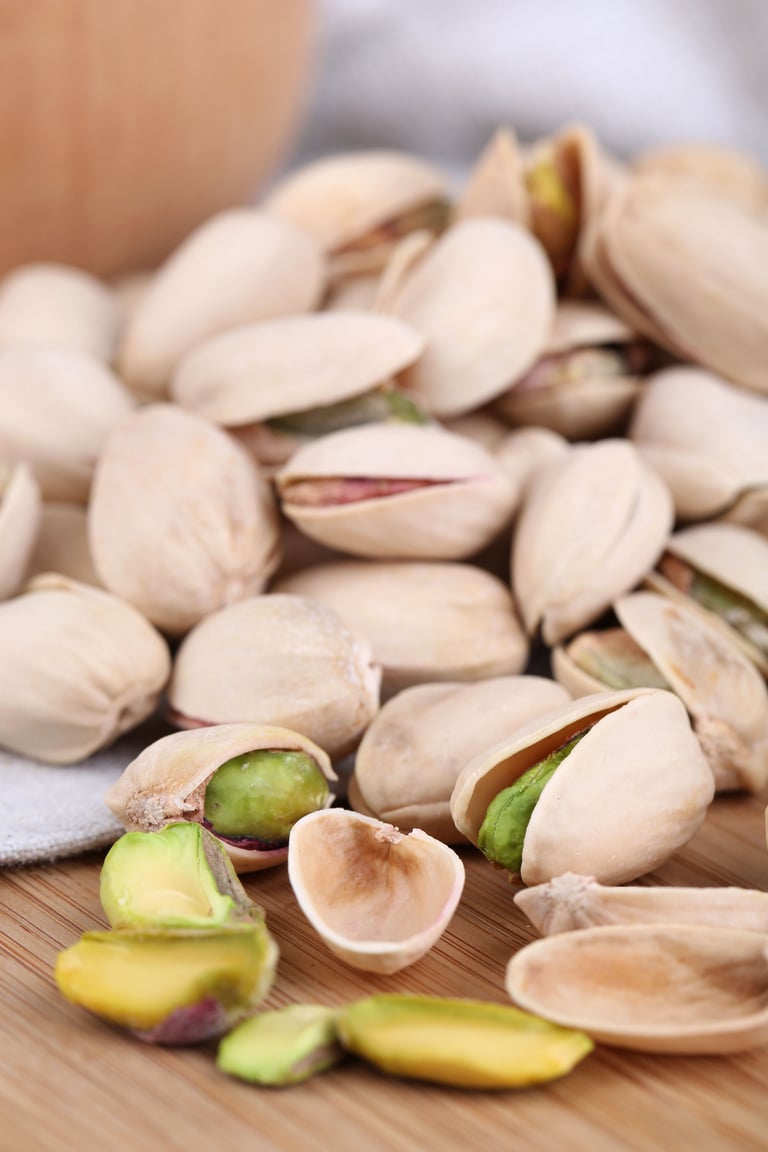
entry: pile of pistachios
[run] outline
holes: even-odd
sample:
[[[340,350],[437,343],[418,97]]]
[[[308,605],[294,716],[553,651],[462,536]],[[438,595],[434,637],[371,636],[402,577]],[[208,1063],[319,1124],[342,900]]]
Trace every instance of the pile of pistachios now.
[[[201,225],[161,267],[105,285],[79,269],[39,264],[11,270],[0,285],[0,747],[59,765],[75,764],[160,708],[173,732],[143,750],[105,797],[129,833],[159,833],[182,820],[215,838],[241,873],[287,862],[295,898],[327,946],[351,965],[386,974],[416,961],[442,934],[461,897],[465,870],[455,848],[471,842],[521,885],[556,885],[573,872],[611,890],[656,869],[695,834],[717,790],[763,790],[768,769],[768,176],[753,159],[719,146],[666,148],[622,163],[586,127],[575,125],[525,147],[501,128],[458,189],[425,160],[386,150],[330,156],[287,175],[259,206],[225,212]],[[753,949],[765,946],[763,911],[714,928],[693,899],[685,927],[650,909],[639,926],[576,925],[550,963],[572,981],[535,984],[550,962],[513,957],[506,987],[522,1006],[593,1037],[671,1051],[723,1051],[768,1039]],[[62,988],[71,996],[79,972],[105,1006],[137,956],[174,972],[183,952],[196,992],[170,1015],[127,1006],[120,1023],[164,1042],[196,1034],[187,1006],[198,1003],[205,1036],[232,1024],[231,1003],[209,1003],[204,974],[229,961],[237,1011],[261,998],[275,963],[264,924],[233,895],[230,879],[204,924],[113,920],[112,934],[91,934],[60,960]],[[736,983],[711,995],[715,1016],[701,1023],[699,994],[664,1033],[668,1001],[654,1003],[654,981],[625,979],[605,1022],[591,1019],[591,981],[627,943],[647,976],[683,950],[704,986],[715,956]],[[526,673],[532,652],[551,648],[551,678]]]

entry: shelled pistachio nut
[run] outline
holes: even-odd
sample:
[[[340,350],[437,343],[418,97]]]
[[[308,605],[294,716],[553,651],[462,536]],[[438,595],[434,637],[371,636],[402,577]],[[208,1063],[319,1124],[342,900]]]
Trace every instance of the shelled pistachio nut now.
[[[528,227],[530,222],[530,208],[524,176],[524,164],[523,155],[514,132],[506,127],[500,127],[493,135],[476,160],[455,207],[455,220],[478,216],[491,216],[514,221]]]
[[[719,192],[753,207],[765,206],[768,188],[765,171],[756,160],[746,153],[720,144],[697,143],[691,144],[659,146],[648,150],[633,158],[631,167],[634,172],[647,173],[657,173],[688,180],[697,180]]]
[[[25,464],[7,465],[0,460],[0,601],[7,599],[17,592],[24,579],[40,527],[41,507],[39,488],[30,470]]]
[[[175,368],[184,355],[211,336],[234,327],[275,316],[312,310],[319,302],[326,279],[325,261],[313,237],[290,223],[252,209],[238,209],[216,214],[192,233],[155,274],[124,329],[118,360],[122,377],[133,390],[152,399],[163,399]]]
[[[277,563],[279,536],[276,510],[269,485],[243,449],[222,431],[201,418],[168,404],[142,407],[112,435],[99,460],[89,512],[89,535],[95,566],[105,586],[139,608],[155,624],[170,634],[181,635],[217,608],[260,592]]]
[[[288,872],[291,886],[304,915],[329,949],[352,967],[383,974],[397,972],[420,959],[436,942],[448,926],[461,896],[465,877],[462,860],[451,848],[417,829],[406,835],[391,825],[364,815],[337,808],[311,813],[297,822],[291,831],[288,852]]]
[[[669,1053],[717,1054],[741,1051],[768,1041],[768,960],[766,956],[766,935],[762,932],[689,925],[634,924],[625,926],[592,928],[548,937],[522,948],[508,963],[506,982],[508,994],[518,1005],[567,1027],[582,1029],[598,1042],[645,1051]]]
[[[378,709],[381,669],[374,664],[369,642],[351,632],[332,609],[297,596],[269,595],[247,599],[210,615],[190,632],[177,652],[168,696],[172,722],[182,727],[238,722],[275,725],[301,732],[323,748],[334,761],[352,752]]]
[[[279,1086],[301,1082],[341,1061],[345,1054],[336,1037],[336,1011],[321,1005],[311,1004],[291,1004],[277,1010],[262,1012],[244,1021],[220,1041],[216,1061],[221,1070],[248,1082],[262,1085]]]
[[[44,346],[53,349],[63,349],[109,363],[113,360],[119,328],[119,315],[116,298],[107,286],[81,269],[53,263],[36,263],[19,267],[7,275],[0,286],[0,346],[15,344]]]
[[[521,673],[528,658],[528,645],[517,615],[514,599],[507,585],[492,575],[469,564],[443,563],[342,561],[303,569],[275,584],[272,591],[297,595],[320,601],[336,611],[351,630],[371,643],[374,661],[383,668],[382,691],[383,700],[411,685],[440,680],[469,681]]]
[[[653,870],[684,845],[701,825],[714,793],[714,779],[679,698],[664,690],[638,689],[594,694],[563,705],[517,729],[506,740],[468,762],[458,779],[450,803],[456,827],[492,861],[499,863],[527,885],[540,883],[578,867],[604,883],[624,883]]]
[[[104,798],[107,805],[128,830],[156,831],[171,823],[184,819],[204,824],[222,841],[237,872],[255,871],[281,863],[286,859],[289,829],[298,818],[333,801],[328,784],[337,781],[327,754],[303,735],[280,727],[246,723],[217,725],[171,734],[148,746],[126,769]]]
[[[43,573],[55,572],[76,581],[98,587],[102,585],[94,566],[88,539],[88,510],[82,505],[64,502],[46,502],[41,505],[39,529],[27,570],[28,579]]]
[[[447,843],[461,843],[465,838],[457,831],[450,813],[450,796],[462,767],[478,753],[496,743],[524,722],[567,701],[568,693],[551,680],[534,676],[511,676],[487,679],[473,684],[459,683],[425,684],[404,690],[387,702],[366,731],[356,755],[354,773],[349,790],[353,808],[408,830],[415,827]]]
[[[23,594],[0,604],[0,745],[30,757],[53,763],[74,763],[113,742],[122,733],[135,727],[153,711],[170,674],[170,655],[165,641],[138,611],[113,595],[56,575],[35,577]]]
[[[480,445],[437,427],[394,424],[352,428],[325,436],[298,450],[275,477],[283,511],[305,534],[341,551],[364,557],[391,559],[456,559],[468,556],[491,541],[510,521],[518,500],[518,490]]]
[[[538,469],[530,484],[517,521],[512,548],[512,583],[528,633],[534,634],[540,629],[545,642],[552,645],[599,617],[617,597],[633,588],[651,569],[662,550],[673,523],[672,503],[668,490],[631,444],[618,440],[607,440],[589,445],[579,445]]]

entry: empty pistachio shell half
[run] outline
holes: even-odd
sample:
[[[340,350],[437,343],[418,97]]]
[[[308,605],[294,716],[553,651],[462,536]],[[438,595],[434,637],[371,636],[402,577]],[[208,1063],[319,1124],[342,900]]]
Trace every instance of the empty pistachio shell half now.
[[[277,947],[262,919],[226,927],[179,930],[122,929],[114,932],[86,932],[78,943],[58,954],[55,969],[56,982],[65,998],[112,1023],[130,1029],[147,1042],[169,1045],[190,1044],[220,1036],[246,1015],[261,1001],[271,987],[278,956]]]
[[[344,1046],[388,1074],[469,1088],[514,1088],[544,1082],[566,1074],[595,1047],[585,1034],[560,1028],[532,1015],[504,1006],[486,1002],[433,997],[384,994],[354,1002],[338,1014],[337,1031]]]
[[[512,582],[527,629],[532,635],[540,628],[544,641],[551,645],[598,618],[618,596],[634,587],[649,571],[660,554],[672,526],[673,510],[668,490],[631,444],[618,440],[608,440],[576,447],[538,470],[528,488],[514,533],[512,555]]]
[[[277,583],[273,590],[318,600],[335,610],[351,630],[371,643],[374,661],[383,667],[382,699],[415,684],[439,680],[470,681],[522,672],[529,652],[509,587],[491,574],[469,564],[441,563],[341,561],[303,569]]]
[[[69,350],[109,363],[113,358],[118,333],[119,317],[116,299],[110,289],[94,277],[77,268],[52,263],[26,264],[7,275],[0,287],[0,345],[29,344]]]
[[[768,893],[735,887],[719,888],[697,888],[628,886],[614,887],[601,885],[594,878],[573,873],[565,873],[544,884],[522,889],[514,895],[515,902],[543,936],[606,925],[639,923],[666,924],[695,924],[768,933]]]
[[[260,1013],[244,1021],[220,1041],[216,1063],[221,1070],[246,1081],[262,1085],[279,1086],[301,1082],[343,1060],[344,1052],[336,1037],[336,1013],[327,1007],[313,1004],[292,1004],[276,1010]]]
[[[391,825],[345,809],[329,809],[304,816],[291,830],[288,854],[289,880],[303,913],[331,951],[353,967],[380,973],[394,973],[419,960],[437,941],[449,925],[464,886],[464,868],[460,857],[448,846],[416,829],[407,836]]]
[[[153,711],[170,673],[170,655],[165,641],[139,612],[114,595],[53,575],[37,577],[23,594],[0,605],[0,745],[50,763],[73,763],[112,743],[122,732],[132,729]]]
[[[484,748],[489,747],[527,720],[567,701],[567,693],[551,680],[533,676],[512,676],[487,679],[474,684],[458,683],[426,684],[406,689],[387,702],[366,731],[355,758],[354,787],[350,786],[352,806],[407,830],[416,827],[447,843],[460,843],[464,838],[455,827],[450,811],[450,797],[459,774],[465,764]]]
[[[515,869],[525,884],[538,884],[577,867],[605,883],[624,883],[654,869],[690,839],[702,822],[714,792],[713,776],[690,725],[683,703],[669,691],[636,689],[594,694],[559,707],[517,729],[509,738],[468,762],[458,779],[450,803],[456,827],[472,842],[478,845],[482,828],[498,798],[530,772],[532,785],[541,784],[536,797],[527,787],[519,791],[524,804],[534,799],[522,816],[502,807],[498,834],[492,836],[487,826],[483,835],[494,859],[519,851],[521,863]],[[537,778],[545,767],[551,770],[544,781]]]
[[[712,1054],[741,1051],[768,1041],[768,963],[765,933],[689,925],[637,925],[598,927],[552,936],[530,944],[513,956],[507,968],[506,985],[510,997],[520,1006],[567,1027],[582,1029],[598,1042],[654,1052]]]
[[[172,721],[182,727],[248,721],[299,730],[326,750],[334,761],[352,752],[378,708],[381,671],[374,663],[369,641],[350,632],[332,609],[297,596],[271,595],[248,599],[210,615],[188,634],[177,653],[168,696]]]
[[[323,258],[312,237],[289,223],[251,208],[218,213],[191,234],[160,268],[140,300],[125,329],[119,354],[120,373],[132,389],[155,399],[163,398],[177,364],[192,348],[219,332],[258,320],[312,309],[319,301],[326,278]]]
[[[204,823],[219,835],[237,871],[254,871],[283,862],[287,855],[285,820],[290,822],[319,805],[333,802],[327,784],[337,780],[326,753],[302,735],[276,726],[243,723],[217,725],[172,734],[153,743],[131,762],[104,798],[109,808],[128,830],[154,831],[181,819]]]
[[[44,573],[55,572],[79,582],[96,586],[102,586],[94,566],[88,539],[88,516],[86,508],[78,504],[63,502],[47,502],[41,506],[39,529],[27,570],[28,578]]]
[[[27,570],[38,533],[41,515],[41,505],[39,488],[30,470],[25,464],[7,465],[0,461],[0,602],[17,593]]]
[[[151,405],[139,410],[112,435],[99,461],[89,512],[89,535],[96,568],[105,585],[141,610],[155,625],[174,635],[183,634],[205,616],[226,604],[260,592],[278,560],[278,522],[270,487],[242,448],[209,422],[170,405]]]

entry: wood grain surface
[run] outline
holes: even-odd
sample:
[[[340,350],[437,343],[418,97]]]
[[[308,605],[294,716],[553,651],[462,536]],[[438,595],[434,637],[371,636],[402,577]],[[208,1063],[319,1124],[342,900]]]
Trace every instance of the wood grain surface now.
[[[70,1149],[261,1150],[386,1150],[463,1149],[589,1152],[671,1150],[768,1149],[768,1047],[729,1057],[658,1057],[599,1046],[572,1074],[547,1086],[504,1092],[464,1091],[387,1078],[352,1059],[304,1084],[286,1089],[260,1089],[229,1079],[214,1067],[214,1045],[175,1050],[149,1047],[63,1001],[55,988],[51,970],[57,951],[73,943],[81,931],[105,924],[98,900],[99,856],[0,874],[0,1148],[5,1152],[57,1152]],[[397,976],[380,978],[353,970],[328,953],[296,907],[283,866],[245,880],[250,895],[261,903],[282,951],[275,984],[265,1006],[312,1000],[333,1005],[380,990],[472,997],[504,1002],[503,975],[508,956],[535,935],[515,905],[507,878],[467,848],[467,886],[459,909],[445,936],[424,959]],[[765,795],[717,798],[701,831],[686,849],[649,879],[658,884],[768,886],[768,853],[765,847]]]

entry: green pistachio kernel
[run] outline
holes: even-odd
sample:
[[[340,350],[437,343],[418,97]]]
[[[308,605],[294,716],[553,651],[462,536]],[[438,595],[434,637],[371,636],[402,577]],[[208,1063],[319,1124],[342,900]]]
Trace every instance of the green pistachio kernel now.
[[[329,795],[328,783],[314,759],[302,752],[286,750],[258,750],[230,759],[220,766],[207,783],[203,816],[215,833],[227,837],[247,837],[266,843],[286,842],[293,825],[303,816],[324,807]]]

